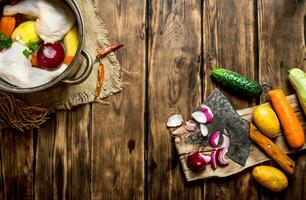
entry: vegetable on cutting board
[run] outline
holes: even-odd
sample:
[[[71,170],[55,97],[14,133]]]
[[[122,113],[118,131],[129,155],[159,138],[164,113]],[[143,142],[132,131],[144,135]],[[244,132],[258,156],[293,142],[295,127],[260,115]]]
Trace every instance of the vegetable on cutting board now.
[[[40,37],[37,35],[35,27],[35,21],[26,21],[18,26],[14,31],[11,36],[12,40],[16,41],[17,40],[23,43],[24,44],[26,44],[30,42],[35,43],[40,43],[41,41]]]
[[[268,96],[269,96],[272,103],[273,107],[277,114],[281,124],[284,130],[284,134],[287,140],[290,147],[295,148],[299,148],[303,146],[304,144],[304,132],[302,126],[292,108],[289,102],[284,93],[282,89],[275,89],[277,90],[272,90],[268,92]]]
[[[280,128],[280,124],[276,114],[270,106],[265,104],[261,104],[263,105],[256,106],[253,112],[252,116],[252,120],[260,130],[263,134],[270,138],[274,138],[278,136],[281,131]]]
[[[253,169],[252,174],[256,181],[266,188],[275,192],[280,192],[287,188],[288,184],[288,180],[284,173],[276,168],[275,167],[267,166],[258,166]]]
[[[16,21],[15,17],[5,16],[3,16],[0,21],[0,33],[2,33],[8,37],[12,37],[11,36],[14,31],[16,25]]]
[[[248,96],[257,96],[261,94],[262,93],[262,89],[260,85],[255,81],[245,76],[243,76],[235,72],[221,68],[214,68],[211,73],[211,78],[218,83],[223,86],[233,90],[243,95]]]
[[[298,68],[294,68],[290,70],[289,71],[289,80],[295,89],[298,96],[299,101],[303,110],[305,115],[306,115],[306,73],[302,70]]]

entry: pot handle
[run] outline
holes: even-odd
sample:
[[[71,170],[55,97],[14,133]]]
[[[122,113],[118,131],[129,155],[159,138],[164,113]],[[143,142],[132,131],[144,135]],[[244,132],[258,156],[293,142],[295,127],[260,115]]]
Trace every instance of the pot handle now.
[[[81,50],[81,54],[86,60],[86,66],[85,70],[81,76],[75,79],[72,79],[62,80],[63,83],[77,85],[75,84],[79,84],[86,80],[89,76],[93,68],[93,62],[91,57],[87,51],[83,50]]]

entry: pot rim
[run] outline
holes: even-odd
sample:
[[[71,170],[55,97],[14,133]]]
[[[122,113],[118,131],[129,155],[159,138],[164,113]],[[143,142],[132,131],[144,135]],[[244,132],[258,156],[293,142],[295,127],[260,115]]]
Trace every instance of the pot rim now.
[[[75,1],[71,0],[65,0],[65,4],[72,10],[76,19],[76,24],[78,28],[79,36],[79,43],[77,51],[74,57],[72,62],[68,66],[66,70],[60,74],[60,75],[49,82],[43,85],[37,87],[29,88],[20,88],[16,86],[12,85],[1,79],[0,88],[2,90],[9,92],[23,94],[38,92],[49,88],[53,86],[61,81],[67,77],[73,69],[73,67],[77,67],[78,66],[74,65],[76,61],[79,57],[83,46],[84,40],[84,23],[82,15],[80,11],[79,7]]]

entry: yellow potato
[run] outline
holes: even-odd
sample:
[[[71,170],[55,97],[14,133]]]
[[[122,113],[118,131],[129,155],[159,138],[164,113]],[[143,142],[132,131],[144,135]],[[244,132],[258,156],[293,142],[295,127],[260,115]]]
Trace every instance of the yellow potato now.
[[[65,35],[64,40],[64,46],[66,51],[66,55],[68,56],[72,56],[72,57],[76,54],[79,44],[79,35],[78,28],[75,26]]]
[[[39,43],[41,40],[39,36],[38,36],[35,30],[35,21],[26,21],[18,26],[14,31],[11,37],[14,42],[18,37],[20,41],[25,44],[30,43],[28,42]]]
[[[280,124],[278,119],[277,116],[274,111],[270,106],[266,105],[260,105],[256,107],[255,106],[252,117],[253,122],[255,123],[257,127],[262,133],[268,137],[273,138],[277,137],[279,135],[280,131]]]
[[[277,168],[269,166],[258,166],[253,169],[252,173],[256,181],[268,189],[275,192],[280,192],[287,188],[288,184],[288,180],[284,173],[277,169]]]

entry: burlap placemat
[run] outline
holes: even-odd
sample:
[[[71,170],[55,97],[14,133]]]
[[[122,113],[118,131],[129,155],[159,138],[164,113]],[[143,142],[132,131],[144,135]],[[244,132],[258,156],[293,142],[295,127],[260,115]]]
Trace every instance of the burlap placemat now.
[[[70,109],[75,106],[88,103],[95,101],[100,101],[104,98],[122,90],[121,76],[121,67],[114,53],[110,53],[107,57],[103,58],[102,62],[105,68],[105,78],[103,88],[99,97],[95,100],[94,94],[98,76],[97,74],[98,70],[99,62],[95,62],[94,64],[92,73],[86,81],[78,85],[72,85],[60,84],[50,89],[32,94],[18,95],[16,97],[23,100],[29,104],[32,105],[48,108],[52,110],[59,110]],[[97,10],[93,4],[94,1],[75,0],[79,7],[83,16],[85,28],[84,32],[85,38],[85,43],[83,48],[88,51],[92,58],[95,58],[97,49],[101,49],[110,45],[108,41],[108,31],[106,30],[101,18],[96,15]],[[85,65],[84,63],[80,63],[80,67]]]

